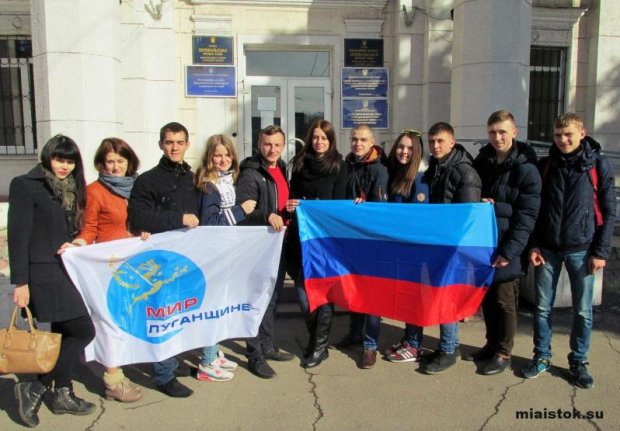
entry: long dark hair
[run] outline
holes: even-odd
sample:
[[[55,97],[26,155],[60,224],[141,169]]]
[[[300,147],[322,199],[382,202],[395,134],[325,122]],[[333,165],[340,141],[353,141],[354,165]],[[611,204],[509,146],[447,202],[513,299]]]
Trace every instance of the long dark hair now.
[[[84,174],[84,167],[79,148],[74,140],[66,136],[60,134],[51,138],[42,149],[40,155],[42,167],[53,173],[51,163],[54,158],[67,159],[75,162],[75,167],[71,173],[74,179],[76,185],[75,202],[75,226],[78,231],[83,227],[83,218],[86,201],[86,184]]]
[[[414,130],[404,130],[395,140],[388,157],[388,168],[390,176],[390,181],[389,192],[392,194],[401,194],[405,199],[409,197],[414,182],[423,156],[423,143],[420,133]],[[404,165],[399,162],[396,156],[396,151],[400,142],[403,137],[409,137],[413,144],[413,154],[408,164]]]
[[[325,173],[337,173],[340,167],[340,163],[342,159],[342,155],[338,151],[336,141],[336,133],[334,127],[331,122],[322,119],[318,119],[311,124],[306,135],[305,143],[301,150],[295,155],[291,162],[293,168],[293,172],[298,172],[303,168],[304,160],[306,154],[316,155],[312,145],[312,141],[314,130],[318,128],[324,132],[329,142],[329,149],[323,157],[323,161],[325,165]]]

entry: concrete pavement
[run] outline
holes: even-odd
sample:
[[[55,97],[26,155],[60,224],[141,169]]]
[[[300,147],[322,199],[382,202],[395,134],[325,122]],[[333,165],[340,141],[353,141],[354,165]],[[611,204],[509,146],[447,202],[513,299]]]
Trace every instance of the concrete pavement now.
[[[299,360],[272,364],[279,376],[271,380],[261,380],[247,371],[242,342],[225,342],[222,349],[241,364],[233,380],[225,383],[210,383],[188,378],[180,379],[196,392],[188,399],[170,399],[154,389],[149,377],[149,366],[126,366],[126,375],[146,388],[144,398],[133,404],[106,401],[102,396],[101,365],[89,364],[80,366],[75,387],[79,395],[98,405],[97,412],[87,417],[54,416],[45,405],[40,409],[41,430],[298,430],[377,430],[381,429],[434,430],[615,430],[620,429],[618,398],[620,391],[620,313],[616,303],[597,308],[590,360],[596,386],[590,390],[576,389],[564,379],[571,312],[565,309],[556,309],[553,367],[549,373],[531,381],[519,377],[518,371],[531,356],[532,317],[529,309],[522,307],[513,358],[514,370],[495,376],[477,375],[475,363],[461,361],[442,375],[430,376],[418,372],[416,363],[393,364],[380,359],[372,370],[362,370],[357,367],[362,350],[330,351],[330,358],[316,369],[306,370],[299,367]],[[300,355],[306,339],[306,331],[301,317],[290,311],[277,319],[277,340],[282,348]],[[20,424],[13,395],[14,375],[0,376],[0,429],[4,431],[24,429]],[[469,353],[484,341],[484,324],[480,320],[461,324],[461,353]],[[385,320],[380,339],[382,348],[398,340],[402,333],[401,323]],[[339,338],[346,332],[348,317],[341,313],[336,319],[331,338]],[[437,344],[438,327],[427,329],[425,347],[432,349]],[[197,365],[199,351],[191,351],[182,356],[187,363]],[[575,418],[577,412],[586,415],[591,412],[593,419]]]

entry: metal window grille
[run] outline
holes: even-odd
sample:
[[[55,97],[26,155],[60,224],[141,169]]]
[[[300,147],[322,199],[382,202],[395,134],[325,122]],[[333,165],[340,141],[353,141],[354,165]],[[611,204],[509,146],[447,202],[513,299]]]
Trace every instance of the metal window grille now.
[[[552,142],[553,137],[553,121],[564,109],[565,92],[566,48],[532,46],[530,53],[530,82],[528,128],[528,140]]]
[[[36,154],[36,140],[34,94],[32,56],[31,40],[5,37],[0,39],[0,155],[31,155]]]

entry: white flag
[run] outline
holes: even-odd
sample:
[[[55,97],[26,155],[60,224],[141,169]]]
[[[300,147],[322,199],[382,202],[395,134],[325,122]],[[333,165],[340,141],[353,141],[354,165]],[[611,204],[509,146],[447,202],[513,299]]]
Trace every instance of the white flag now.
[[[255,336],[273,291],[277,275],[284,231],[275,234],[266,227],[199,227],[194,229],[172,231],[151,236],[147,241],[133,238],[68,249],[62,256],[68,273],[82,295],[95,324],[96,337],[86,350],[86,360],[96,360],[109,368],[127,364],[160,361],[185,351],[214,344],[222,340]]]

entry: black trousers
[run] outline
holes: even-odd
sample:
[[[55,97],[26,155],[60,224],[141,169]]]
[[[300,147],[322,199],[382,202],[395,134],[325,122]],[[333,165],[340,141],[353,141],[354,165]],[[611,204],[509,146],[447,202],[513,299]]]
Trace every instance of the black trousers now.
[[[492,348],[498,353],[510,356],[514,343],[514,337],[516,332],[519,291],[519,279],[495,283],[490,286],[483,300],[482,305],[486,329],[487,345]]]
[[[65,387],[70,385],[73,378],[74,366],[79,359],[83,352],[85,347],[92,341],[95,335],[95,330],[91,317],[87,315],[78,318],[65,321],[51,323],[51,331],[62,334],[62,338],[59,356],[56,365],[49,373],[39,376],[40,382],[50,388],[54,382],[55,387]]]
[[[263,357],[263,353],[275,349],[273,338],[276,312],[278,300],[282,292],[284,282],[286,265],[285,264],[285,254],[283,250],[281,255],[275,287],[269,303],[261,322],[257,336],[246,340],[246,357],[250,360],[255,360]]]

